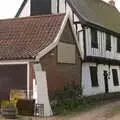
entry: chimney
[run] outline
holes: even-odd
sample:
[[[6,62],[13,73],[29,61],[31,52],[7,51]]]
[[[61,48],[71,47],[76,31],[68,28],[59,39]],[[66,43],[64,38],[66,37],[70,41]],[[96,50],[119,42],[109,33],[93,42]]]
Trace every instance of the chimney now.
[[[109,3],[110,5],[115,6],[115,0],[110,0]]]

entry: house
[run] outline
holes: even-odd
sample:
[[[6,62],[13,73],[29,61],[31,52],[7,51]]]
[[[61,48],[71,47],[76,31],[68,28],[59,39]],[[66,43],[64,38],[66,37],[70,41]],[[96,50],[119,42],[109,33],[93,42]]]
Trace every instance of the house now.
[[[80,50],[78,42],[73,29],[72,23],[70,19],[67,14],[60,14],[58,15],[45,15],[20,18],[0,20],[0,92],[1,92],[0,96],[0,100],[9,99],[10,91],[12,89],[23,90],[27,90],[27,97],[30,98],[31,96],[31,92],[29,92],[33,90],[33,83],[36,83],[37,87],[37,102],[40,104],[44,104],[44,115],[47,116],[51,114],[51,110],[49,102],[49,96],[50,96],[56,93],[56,91],[64,89],[65,84],[67,84],[74,80],[75,83],[80,85],[80,71],[81,61]]]
[[[101,0],[51,0],[51,3],[49,3],[50,8],[48,12],[52,14],[57,13],[69,13],[71,19],[75,29],[76,35],[78,39],[80,48],[81,48],[82,68],[82,75],[81,86],[83,90],[83,95],[87,96],[102,93],[115,92],[119,92],[120,90],[120,37],[120,14],[113,4],[108,4]],[[31,5],[30,2],[27,2],[26,5],[22,6],[17,14],[18,17],[26,15],[24,11],[27,9],[31,10],[30,7],[27,7],[28,3]],[[29,13],[27,12],[26,12],[28,16],[29,15],[33,15]],[[38,10],[37,8],[42,6],[37,5],[36,8]],[[40,11],[36,11],[38,12],[36,13],[42,12]]]
[[[120,52],[119,48],[120,44],[120,14],[116,8],[112,5],[106,3],[100,0],[83,0],[85,1],[79,0],[67,0],[67,2],[66,9],[69,11],[75,27],[76,28],[76,32],[83,52],[82,53],[83,62],[82,63],[82,81],[83,95],[92,95],[102,93],[115,92],[119,92],[120,90]]]
[[[120,90],[120,46],[120,14],[116,8],[112,5],[106,3],[100,0],[83,0],[85,1],[79,0],[67,0],[67,9],[69,9],[69,11],[74,22],[73,22],[75,26],[77,35],[83,52],[82,54],[83,58],[82,67],[82,82],[83,94],[86,95],[92,95],[102,93],[115,92],[119,92]]]

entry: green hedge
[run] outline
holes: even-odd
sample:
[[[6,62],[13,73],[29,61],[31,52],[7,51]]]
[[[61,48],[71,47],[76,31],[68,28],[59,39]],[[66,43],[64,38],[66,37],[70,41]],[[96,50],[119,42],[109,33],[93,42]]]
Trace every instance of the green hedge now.
[[[119,92],[115,93],[102,94],[91,96],[85,97],[81,95],[82,93],[82,87],[81,89],[79,85],[76,85],[74,81],[70,81],[72,82],[64,86],[64,90],[62,91],[57,91],[55,95],[52,97],[51,102],[51,106],[54,113],[54,114],[58,114],[63,113],[67,111],[72,111],[76,109],[81,110],[93,107],[93,106],[104,102],[105,101],[116,100],[120,99],[120,94]]]

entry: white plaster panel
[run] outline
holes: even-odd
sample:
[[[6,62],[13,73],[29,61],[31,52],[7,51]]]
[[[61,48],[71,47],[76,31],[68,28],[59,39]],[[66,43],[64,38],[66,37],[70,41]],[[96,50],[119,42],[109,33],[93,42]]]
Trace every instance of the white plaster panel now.
[[[59,0],[59,13],[65,13],[65,0]],[[58,0],[56,0],[56,1],[57,1]]]
[[[74,17],[74,22],[79,22],[80,21],[78,17],[77,17],[75,13],[73,17]]]
[[[101,78],[102,78],[102,74],[104,74],[100,71],[102,71],[102,66],[99,66],[98,69],[98,82],[99,86],[97,87],[92,87],[91,84],[91,80],[89,67],[92,66],[96,66],[96,64],[94,63],[83,63],[82,68],[82,81],[83,95],[87,96],[94,95],[100,93],[104,93],[105,91],[104,87],[104,83]]]
[[[73,13],[71,8],[67,2],[66,4],[66,13],[69,13],[71,20],[73,20]]]
[[[110,87],[109,92],[116,92],[120,91],[120,70],[119,66],[111,66],[110,69],[110,74],[111,72],[110,76],[109,87],[109,89]],[[113,81],[112,69],[116,69],[118,74],[119,86],[114,86]]]
[[[30,16],[31,13],[30,12],[31,7],[30,2],[30,0],[28,0],[25,6],[21,12],[19,16],[19,17],[23,17]]]
[[[46,72],[41,70],[41,65],[39,64],[34,64],[35,75],[37,83],[37,103],[42,104],[44,104],[44,116],[51,116],[52,114],[51,106],[50,105],[48,94],[48,89],[46,76]]]
[[[83,59],[84,57],[84,46],[83,35],[83,31],[79,32],[78,34],[79,38],[78,36],[79,40],[77,41],[79,41],[79,45],[81,49],[81,55]],[[82,31],[82,28],[81,29]]]
[[[107,59],[110,58],[108,59],[120,60],[120,53],[117,52],[117,37],[116,37],[112,35],[111,36],[111,51],[106,50],[106,33],[98,30],[97,33],[98,47],[99,48],[92,48],[91,45],[91,29],[89,28],[85,30],[86,32],[86,37],[85,35],[86,39],[86,55],[89,56],[93,56],[107,58]]]
[[[109,92],[119,92],[120,90],[120,66],[111,66],[100,64],[97,65],[98,75],[98,82],[99,86],[97,87],[92,87],[91,84],[91,80],[89,67],[92,66],[96,66],[96,64],[94,63],[83,63],[82,68],[82,81],[83,95],[88,96],[97,94],[101,93],[105,93],[105,85],[104,76],[103,74],[105,69],[107,71],[109,76],[108,77],[108,88]],[[116,69],[118,73],[119,86],[114,86],[113,81],[112,69]]]
[[[58,13],[57,12],[57,0],[51,0],[51,12],[54,14]]]

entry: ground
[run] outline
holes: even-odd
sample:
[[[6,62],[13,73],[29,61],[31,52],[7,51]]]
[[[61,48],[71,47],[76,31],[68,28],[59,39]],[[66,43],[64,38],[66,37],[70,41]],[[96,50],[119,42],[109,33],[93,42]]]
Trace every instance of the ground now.
[[[49,118],[48,120],[119,120],[120,116],[120,101],[115,101],[117,102],[111,102],[101,106],[95,108],[86,112],[82,113],[76,113],[75,115],[75,113],[71,115],[63,116],[65,117],[53,118]],[[44,119],[40,119],[43,120],[44,120]],[[45,119],[46,120],[48,119]]]
[[[69,117],[65,120],[119,120],[120,116],[120,101],[115,101],[117,102],[112,102],[102,106],[98,107],[96,107],[96,108],[84,113],[75,115],[76,116],[70,116],[72,117],[68,116],[65,117]]]
[[[101,106],[87,112],[80,114],[81,115],[77,114],[76,116],[72,116],[67,119],[68,120],[119,120],[120,116],[120,101],[116,101],[118,102],[114,102]]]
[[[93,109],[86,112],[80,113],[74,113],[70,115],[56,117],[48,118],[41,118],[35,117],[37,118],[33,117],[35,118],[27,117],[18,119],[21,120],[119,120],[120,116],[120,101],[117,101],[113,102],[107,103],[98,107],[94,108]],[[1,118],[0,120],[2,120]]]

